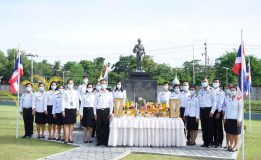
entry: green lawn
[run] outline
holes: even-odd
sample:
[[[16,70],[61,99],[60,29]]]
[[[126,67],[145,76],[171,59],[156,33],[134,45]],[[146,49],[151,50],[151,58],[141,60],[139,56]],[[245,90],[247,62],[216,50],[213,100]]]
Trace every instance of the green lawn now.
[[[43,157],[60,152],[68,150],[74,148],[74,147],[69,145],[59,144],[52,142],[47,142],[34,139],[20,139],[22,138],[17,139],[15,138],[16,124],[16,108],[13,106],[0,106],[0,159],[7,160],[28,160],[35,159]],[[20,137],[24,134],[22,118],[20,118],[19,121],[19,135]]]

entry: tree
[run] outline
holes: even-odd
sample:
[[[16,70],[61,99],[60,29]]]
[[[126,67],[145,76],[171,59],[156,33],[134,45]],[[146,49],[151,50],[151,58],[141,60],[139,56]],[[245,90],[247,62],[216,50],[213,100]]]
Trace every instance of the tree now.
[[[69,79],[67,78],[71,78],[75,81],[74,82],[79,84],[80,82],[81,84],[83,73],[84,73],[84,69],[83,69],[82,65],[74,61],[69,61],[64,65],[64,69],[67,71],[69,71],[68,75],[69,75],[71,76],[66,78]]]
[[[81,60],[80,63],[82,66],[84,70],[84,74],[85,74],[87,75],[90,82],[95,83],[97,82],[97,73],[95,71],[95,66],[94,62],[87,60]]]

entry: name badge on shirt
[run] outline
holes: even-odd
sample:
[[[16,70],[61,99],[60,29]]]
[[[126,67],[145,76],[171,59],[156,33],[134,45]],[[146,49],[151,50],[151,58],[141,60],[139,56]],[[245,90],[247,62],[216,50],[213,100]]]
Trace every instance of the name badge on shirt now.
[[[70,102],[70,106],[74,106],[74,103],[72,102]]]

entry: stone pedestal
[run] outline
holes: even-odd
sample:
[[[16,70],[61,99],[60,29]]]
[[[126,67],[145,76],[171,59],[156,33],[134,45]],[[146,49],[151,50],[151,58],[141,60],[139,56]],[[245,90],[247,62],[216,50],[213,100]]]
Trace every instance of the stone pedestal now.
[[[127,94],[127,99],[133,101],[137,102],[137,99],[140,97],[144,98],[148,103],[148,101],[152,102],[156,102],[157,100],[157,82],[156,80],[152,80],[152,77],[150,73],[144,72],[130,72],[129,75],[128,79],[124,80],[124,89],[126,90]]]

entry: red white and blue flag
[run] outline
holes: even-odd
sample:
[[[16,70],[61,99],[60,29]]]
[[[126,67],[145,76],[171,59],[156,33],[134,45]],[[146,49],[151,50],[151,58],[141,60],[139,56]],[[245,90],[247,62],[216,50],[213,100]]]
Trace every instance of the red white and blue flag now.
[[[104,66],[104,77],[103,77],[108,83],[108,80],[109,68],[107,64]]]
[[[20,79],[23,75],[24,74],[23,71],[23,66],[21,57],[20,52],[18,49],[18,54],[16,59],[14,71],[9,81],[10,87],[10,89],[12,93],[17,93],[17,92],[19,88],[19,84],[18,80],[20,80]]]
[[[248,64],[246,68],[246,76],[248,87],[248,93],[251,93],[252,91],[252,82],[251,75],[251,71],[250,67],[251,69],[250,64],[250,60],[249,58]]]
[[[242,95],[242,91],[247,97],[248,91],[248,83],[246,75],[247,75],[246,70],[245,53],[244,47],[243,45],[241,46],[240,44],[235,62],[235,63],[232,70],[233,70],[233,71],[238,77],[238,93],[237,97],[238,99],[242,99],[243,98]],[[242,81],[241,76],[243,76],[243,83]],[[242,86],[242,82],[243,84],[243,89]]]

